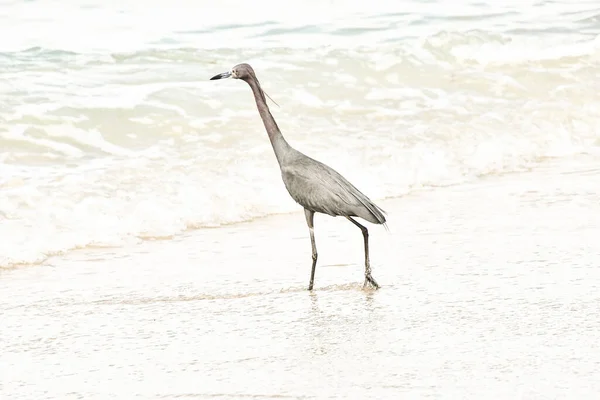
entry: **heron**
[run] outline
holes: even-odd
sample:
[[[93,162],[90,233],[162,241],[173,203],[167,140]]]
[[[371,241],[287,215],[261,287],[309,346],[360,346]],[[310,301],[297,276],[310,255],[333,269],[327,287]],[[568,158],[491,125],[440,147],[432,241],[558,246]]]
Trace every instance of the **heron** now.
[[[337,171],[295,149],[286,141],[268,107],[263,90],[252,67],[246,63],[235,65],[230,71],[215,75],[209,80],[216,80],[228,78],[241,79],[249,85],[253,93],[257,108],[269,138],[279,165],[283,182],[289,194],[296,203],[303,207],[307,225],[309,229],[312,251],[312,265],[308,290],[313,291],[316,266],[318,256],[314,231],[314,217],[315,213],[327,214],[333,217],[341,216],[346,218],[361,230],[364,242],[365,279],[363,289],[371,285],[375,290],[380,287],[373,277],[369,257],[369,234],[367,228],[352,217],[358,217],[375,224],[382,224],[386,227],[386,212],[375,204]]]

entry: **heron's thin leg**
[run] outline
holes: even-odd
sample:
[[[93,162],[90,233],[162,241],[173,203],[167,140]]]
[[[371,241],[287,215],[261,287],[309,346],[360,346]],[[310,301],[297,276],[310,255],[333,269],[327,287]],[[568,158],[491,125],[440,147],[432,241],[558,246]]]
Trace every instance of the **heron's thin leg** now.
[[[368,282],[376,289],[380,287],[371,275],[371,270],[369,258],[369,253],[368,238],[369,236],[367,228],[356,221],[350,217],[346,218],[361,229],[363,236],[364,240],[365,258],[365,279],[364,286],[365,288]]]
[[[306,220],[309,228],[312,250],[312,267],[310,281],[309,285],[308,290],[312,290],[313,286],[315,273],[317,260],[317,252],[315,239],[314,234],[314,212],[307,209],[305,209],[305,214]]]

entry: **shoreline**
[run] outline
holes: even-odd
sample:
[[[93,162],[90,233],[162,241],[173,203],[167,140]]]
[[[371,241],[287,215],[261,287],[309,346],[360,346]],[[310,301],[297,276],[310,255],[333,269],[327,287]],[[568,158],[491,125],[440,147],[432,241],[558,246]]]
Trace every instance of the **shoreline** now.
[[[306,264],[311,263],[309,235],[302,210],[298,205],[298,210],[293,212],[266,215],[245,221],[218,226],[186,230],[180,234],[172,236],[136,240],[134,244],[119,246],[92,245],[71,250],[59,255],[55,255],[37,264],[21,264],[12,267],[0,268],[0,275],[16,273],[20,270],[59,266],[63,262],[86,259],[101,260],[106,255],[105,261],[110,263],[111,255],[125,257],[152,253],[152,247],[156,246],[163,249],[173,246],[177,248],[188,245],[192,249],[214,235],[217,240],[226,240],[229,235],[247,235],[252,229],[273,231],[265,240],[283,239],[279,235],[291,239],[286,246],[290,246],[298,240],[303,241],[301,245],[294,244],[294,255],[303,258]],[[560,159],[537,164],[535,169],[524,172],[513,172],[487,176],[469,182],[439,187],[423,187],[399,197],[387,198],[375,202],[387,212],[388,233],[383,226],[362,221],[369,230],[371,246],[381,247],[384,241],[388,247],[392,238],[400,234],[411,232],[410,225],[418,231],[418,223],[407,224],[402,220],[406,215],[403,209],[416,207],[414,202],[424,201],[436,205],[446,196],[459,197],[466,191],[479,191],[486,196],[484,188],[515,182],[528,181],[529,178],[551,180],[563,174],[598,173],[596,165],[600,165],[595,156],[585,155],[566,160]],[[349,251],[348,247],[352,248],[352,257],[345,257],[341,265],[362,266],[362,237],[359,230],[343,218],[315,214],[315,231],[319,256],[319,264],[336,264],[335,257],[331,257],[332,250],[325,251],[324,247],[334,245],[336,250],[344,252],[341,248],[346,247],[345,251]],[[268,251],[269,246],[258,241],[254,243],[264,251]],[[371,249],[372,262],[377,262],[377,250]]]
[[[281,217],[303,215],[301,206],[297,205],[297,209],[293,211],[283,212],[258,216],[244,221],[225,223],[215,226],[190,227],[178,233],[162,236],[143,235],[128,238],[124,244],[115,245],[94,243],[67,249],[63,251],[58,251],[37,262],[16,262],[0,266],[0,273],[17,269],[36,267],[52,264],[54,260],[68,257],[73,253],[90,251],[91,252],[106,250],[133,249],[145,243],[152,243],[175,240],[192,235],[197,231],[226,229],[245,224],[259,223],[265,219]],[[498,179],[506,179],[507,177],[533,173],[550,169],[570,168],[571,165],[586,165],[596,158],[596,154],[584,153],[565,158],[561,157],[557,158],[547,157],[529,163],[527,167],[519,170],[501,172],[479,176],[462,182],[446,184],[419,186],[402,195],[375,200],[375,204],[382,205],[384,210],[393,207],[396,202],[406,198],[425,196],[429,193],[441,190],[451,190],[456,187],[459,191],[461,187],[475,185],[479,182]],[[370,227],[377,229],[377,225],[362,221]],[[322,215],[316,214],[316,218],[325,217]],[[283,185],[281,190],[285,191]]]

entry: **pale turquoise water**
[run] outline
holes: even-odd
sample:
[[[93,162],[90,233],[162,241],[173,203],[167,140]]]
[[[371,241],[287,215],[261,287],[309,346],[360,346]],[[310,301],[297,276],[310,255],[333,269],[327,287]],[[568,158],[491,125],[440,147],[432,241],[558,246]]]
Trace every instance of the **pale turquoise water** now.
[[[268,2],[161,2],[151,5],[136,1],[106,4],[101,2],[8,1],[0,5],[2,33],[0,40],[0,236],[0,266],[41,262],[49,255],[88,245],[121,245],[149,237],[169,237],[193,229],[294,210],[295,206],[282,188],[273,156],[247,87],[239,82],[209,82],[208,78],[241,62],[251,62],[269,94],[282,106],[272,111],[291,144],[338,169],[374,199],[401,195],[421,186],[442,185],[505,171],[521,170],[541,157],[597,152],[599,132],[600,10],[595,2],[504,2],[500,5],[478,2],[389,2],[349,3],[340,1],[272,4]]]

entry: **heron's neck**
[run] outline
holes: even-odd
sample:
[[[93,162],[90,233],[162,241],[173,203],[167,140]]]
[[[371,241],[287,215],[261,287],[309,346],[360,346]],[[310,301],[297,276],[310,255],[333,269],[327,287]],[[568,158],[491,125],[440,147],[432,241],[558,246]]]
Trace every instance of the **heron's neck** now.
[[[250,86],[254,95],[257,108],[264,125],[267,132],[279,164],[281,165],[285,155],[289,151],[290,147],[283,136],[267,105],[263,94],[257,83],[254,79],[249,79],[247,82]]]

